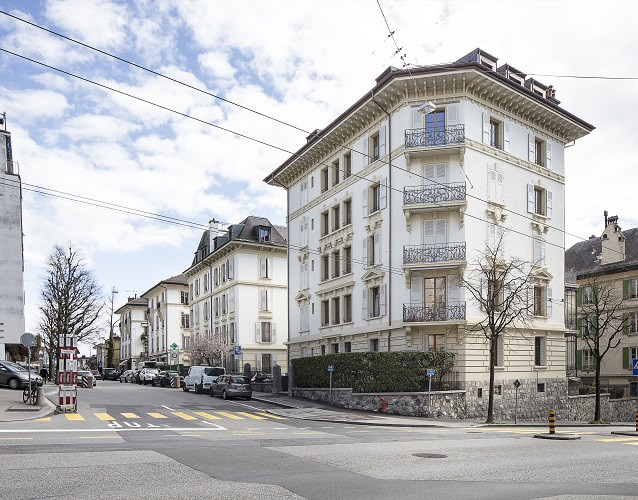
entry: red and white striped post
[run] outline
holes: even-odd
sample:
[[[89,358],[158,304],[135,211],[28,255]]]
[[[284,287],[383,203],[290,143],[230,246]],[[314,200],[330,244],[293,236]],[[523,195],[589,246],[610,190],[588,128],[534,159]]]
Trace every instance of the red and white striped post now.
[[[58,410],[64,412],[77,411],[77,355],[76,338],[73,336],[63,335],[59,335],[58,356],[58,379],[59,397]]]

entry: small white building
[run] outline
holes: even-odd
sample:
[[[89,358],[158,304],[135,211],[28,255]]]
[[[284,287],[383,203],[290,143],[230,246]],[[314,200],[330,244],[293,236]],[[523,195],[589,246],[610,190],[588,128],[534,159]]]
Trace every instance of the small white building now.
[[[188,350],[190,333],[189,300],[188,284],[186,275],[182,274],[161,281],[140,296],[148,301],[147,315],[148,323],[148,337],[147,344],[149,360],[161,362],[173,365],[180,364],[189,364]],[[170,345],[177,345],[179,349],[179,360],[169,360],[170,350]]]
[[[23,273],[24,268],[23,253],[22,198],[21,181],[17,162],[13,161],[11,138],[10,132],[6,131],[6,118],[5,114],[0,114],[0,274],[0,360],[22,361],[22,356],[20,352],[20,336],[25,333]]]
[[[250,363],[252,369],[270,373],[275,364],[287,368],[287,350],[285,344],[288,326],[287,263],[287,231],[285,227],[272,225],[266,218],[250,216],[238,224],[230,225],[226,231],[220,231],[218,223],[211,221],[209,230],[204,232],[190,268],[186,272],[191,300],[191,327],[193,335],[218,336],[226,347],[222,362],[229,371],[241,372],[244,363]],[[240,347],[242,352],[241,358],[234,355],[235,347]]]
[[[120,347],[120,354],[119,367],[121,370],[136,369],[139,361],[148,359],[147,354],[146,343],[148,327],[147,312],[148,302],[146,298],[128,298],[128,302],[114,312],[119,315]]]

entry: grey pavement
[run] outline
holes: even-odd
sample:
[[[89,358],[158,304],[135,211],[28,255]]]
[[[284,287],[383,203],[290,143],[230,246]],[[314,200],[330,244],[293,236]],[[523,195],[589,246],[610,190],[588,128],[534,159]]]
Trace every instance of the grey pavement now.
[[[31,405],[22,401],[23,390],[14,390],[7,388],[0,388],[0,422],[8,422],[25,420],[29,420],[46,417],[54,413],[55,409],[55,405],[46,397],[42,398],[38,405]],[[48,383],[43,387],[45,396],[48,394],[53,395],[58,387],[53,384]]]

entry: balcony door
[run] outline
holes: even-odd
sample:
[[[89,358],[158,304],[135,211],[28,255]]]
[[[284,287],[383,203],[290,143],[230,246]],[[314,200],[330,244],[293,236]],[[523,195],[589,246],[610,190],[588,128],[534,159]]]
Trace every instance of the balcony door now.
[[[428,220],[425,220],[423,226],[423,243],[426,245],[445,245],[447,242],[447,219],[432,219]]]
[[[431,320],[438,321],[446,319],[447,291],[447,277],[439,277],[435,278],[424,278],[424,304],[427,316],[431,318]]]
[[[428,164],[423,167],[423,186],[440,186],[444,185],[447,181],[447,168],[446,164],[442,163],[443,164]]]

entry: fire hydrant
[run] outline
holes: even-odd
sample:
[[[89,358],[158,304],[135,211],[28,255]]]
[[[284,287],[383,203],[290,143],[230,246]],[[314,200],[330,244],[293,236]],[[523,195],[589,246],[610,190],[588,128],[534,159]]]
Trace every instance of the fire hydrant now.
[[[381,397],[380,399],[381,405],[381,412],[386,413],[387,413],[387,403],[385,398]]]

